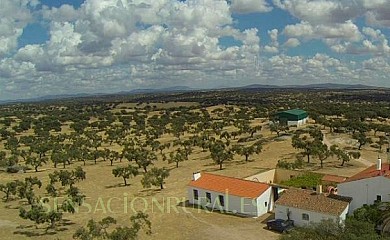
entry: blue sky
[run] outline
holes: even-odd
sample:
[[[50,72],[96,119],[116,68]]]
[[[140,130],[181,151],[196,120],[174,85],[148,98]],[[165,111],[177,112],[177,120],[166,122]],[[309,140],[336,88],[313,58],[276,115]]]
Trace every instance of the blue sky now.
[[[181,1],[173,0],[70,0],[64,1],[40,0],[3,0],[0,14],[0,100],[29,98],[47,95],[104,92],[115,92],[140,88],[156,88],[183,85],[196,88],[211,88],[221,86],[240,86],[253,83],[282,85],[320,83],[332,83],[361,84],[390,87],[387,77],[390,72],[390,0],[371,1],[367,0],[352,1],[348,0],[194,0]]]

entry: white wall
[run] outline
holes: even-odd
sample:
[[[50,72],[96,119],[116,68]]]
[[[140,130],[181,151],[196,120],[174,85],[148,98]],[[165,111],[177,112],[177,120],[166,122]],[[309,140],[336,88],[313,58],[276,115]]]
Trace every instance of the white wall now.
[[[236,213],[253,216],[260,216],[266,213],[270,205],[271,195],[271,186],[269,189],[256,199],[246,198],[230,195],[227,193],[221,193],[203,189],[191,187],[187,187],[188,193],[189,203],[199,205],[201,206],[228,212]],[[220,206],[219,201],[219,195],[224,195],[225,206]],[[198,200],[194,200],[193,190],[198,189]],[[206,192],[211,193],[211,203],[208,203],[206,197]],[[267,207],[265,207],[265,202],[267,202]]]
[[[296,121],[288,121],[287,124],[288,126],[297,125],[295,126],[300,126],[306,124],[308,120],[308,118],[306,118]]]
[[[382,195],[382,202],[390,202],[390,179],[382,176],[364,179],[355,181],[342,183],[338,184],[337,188],[338,190],[338,194],[344,196],[352,197],[352,201],[350,205],[349,213],[353,213],[354,210],[361,207],[365,204],[372,205],[376,199],[377,195]]]
[[[284,206],[283,205],[275,204],[274,213],[275,211],[275,219],[282,219],[287,220],[287,211],[290,211],[290,220],[293,220],[295,226],[306,226],[311,223],[318,223],[322,221],[323,220],[331,219],[334,221],[344,221],[348,212],[348,207],[346,207],[344,211],[339,215],[341,216],[336,216],[327,214],[304,210],[296,208]],[[302,214],[305,213],[309,215],[309,221],[303,220],[302,218]]]
[[[275,178],[275,169],[273,169],[260,173],[256,174],[245,178],[245,180],[255,181],[256,182],[269,183],[273,183]]]
[[[269,187],[262,195],[257,198],[257,216],[260,216],[268,212],[273,210],[273,200],[272,187]],[[266,206],[265,207],[265,202],[268,205]]]

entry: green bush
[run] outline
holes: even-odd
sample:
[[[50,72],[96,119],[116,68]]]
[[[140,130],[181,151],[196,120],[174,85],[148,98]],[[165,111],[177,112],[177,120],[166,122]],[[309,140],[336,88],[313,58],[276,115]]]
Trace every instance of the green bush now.
[[[320,184],[321,184],[321,179],[323,175],[316,173],[308,172],[304,174],[290,179],[286,181],[281,182],[281,184],[288,186],[300,188],[305,188],[310,189],[318,187],[316,186]]]

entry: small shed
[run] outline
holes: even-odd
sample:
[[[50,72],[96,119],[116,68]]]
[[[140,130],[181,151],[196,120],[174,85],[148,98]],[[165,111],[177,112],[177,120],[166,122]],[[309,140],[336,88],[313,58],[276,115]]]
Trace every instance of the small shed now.
[[[276,117],[280,124],[291,126],[294,125],[298,126],[302,125],[306,123],[308,119],[308,113],[305,111],[301,109],[292,109],[290,110],[282,111],[277,113],[276,116]]]

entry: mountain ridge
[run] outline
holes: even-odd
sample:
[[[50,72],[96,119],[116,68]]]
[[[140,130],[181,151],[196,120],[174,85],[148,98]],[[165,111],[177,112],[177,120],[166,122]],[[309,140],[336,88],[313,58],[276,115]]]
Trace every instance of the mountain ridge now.
[[[326,83],[317,83],[319,84],[295,85],[281,85],[259,84],[253,84],[242,86],[237,87],[215,88],[206,89],[187,87],[189,86],[176,86],[164,88],[142,88],[125,91],[122,91],[114,93],[83,93],[71,94],[49,95],[33,98],[26,99],[6,100],[0,100],[0,104],[24,103],[33,102],[38,102],[50,100],[56,100],[78,98],[98,96],[113,95],[139,94],[158,93],[188,92],[193,91],[202,91],[225,90],[232,90],[239,89],[237,90],[254,89],[319,89],[340,90],[344,89],[349,90],[358,89],[362,90],[367,89],[387,89],[386,87],[382,87],[372,86],[360,84],[348,84]]]

